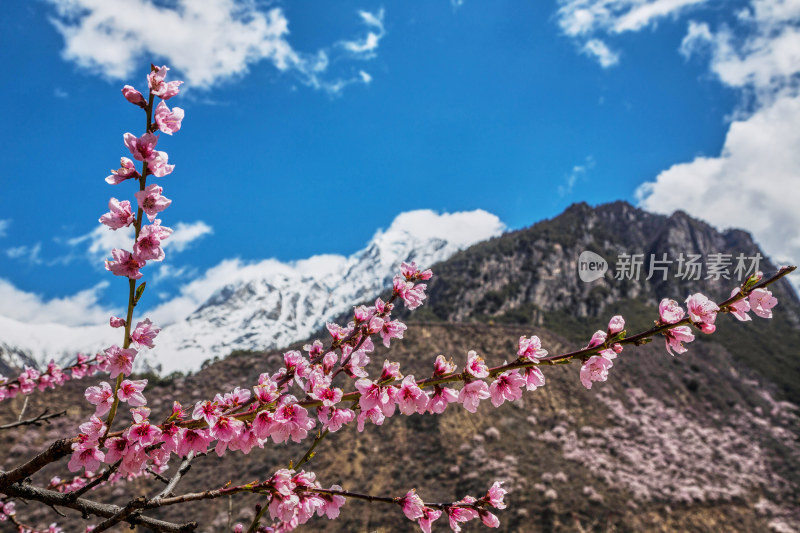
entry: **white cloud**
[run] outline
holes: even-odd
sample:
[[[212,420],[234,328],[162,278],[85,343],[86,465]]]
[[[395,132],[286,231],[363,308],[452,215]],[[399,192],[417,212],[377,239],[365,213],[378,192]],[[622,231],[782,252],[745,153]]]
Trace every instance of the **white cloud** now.
[[[459,247],[464,247],[500,234],[505,230],[505,226],[496,215],[481,209],[471,211],[439,214],[431,210],[418,210],[399,213],[387,230],[377,232],[374,240],[381,234],[391,234],[401,232],[407,233],[417,239],[443,239]]]
[[[190,279],[194,278],[197,274],[197,269],[186,265],[180,267],[176,267],[169,263],[159,263],[152,277],[152,282],[155,283],[170,279],[177,279],[181,278]],[[159,296],[163,298],[168,297],[168,293],[163,293]]]
[[[113,230],[103,225],[99,225],[92,231],[84,235],[70,239],[66,242],[69,246],[81,250],[88,256],[89,260],[102,265],[103,260],[110,257],[111,250],[115,248],[122,249],[131,250],[134,236],[133,228],[131,227]]]
[[[594,159],[591,155],[586,157],[584,164],[573,166],[572,170],[565,178],[564,184],[558,186],[559,195],[564,196],[569,194],[573,191],[574,187],[579,179],[585,176],[588,170],[594,167],[595,163]]]
[[[598,39],[591,39],[585,43],[581,50],[584,54],[594,58],[598,61],[603,68],[607,68],[615,65],[619,63],[619,53],[611,50],[608,47],[604,42]]]
[[[80,326],[94,324],[107,321],[112,312],[98,303],[99,294],[109,285],[109,281],[104,281],[89,289],[84,290],[72,295],[47,300],[37,294],[23,291],[15,287],[7,280],[0,278],[0,315],[22,322],[37,324],[46,324],[53,323],[65,326]]]
[[[675,165],[659,174],[654,181],[643,185],[636,191],[642,208],[656,212],[667,213],[680,209],[720,227],[741,227],[750,231],[768,254],[779,261],[800,263],[800,208],[800,127],[800,96],[782,96],[744,120],[732,123],[720,157],[699,157],[690,162]]]
[[[54,90],[54,96],[57,98],[61,99],[65,99],[69,97],[69,93],[66,91],[58,87],[57,86]]]
[[[695,21],[690,21],[688,26],[687,33],[682,40],[679,51],[684,58],[688,59],[693,55],[698,53],[703,50],[708,48],[713,40],[708,23],[699,23]]]
[[[708,0],[559,0],[559,8],[556,14],[558,24],[564,34],[576,40],[582,53],[596,59],[602,67],[606,68],[619,63],[619,54],[611,50],[608,45],[600,36],[614,36],[625,32],[638,31],[655,25],[660,19],[677,16],[689,8],[705,3]]]
[[[11,224],[11,220],[9,219],[0,219],[0,238],[5,237]]]
[[[564,33],[571,37],[586,36],[599,33],[617,34],[629,31],[637,31],[654,24],[660,19],[670,16],[676,16],[687,8],[706,2],[708,0],[559,0],[560,7],[557,12],[558,23]]]
[[[753,108],[737,110],[738,119],[731,123],[722,151],[718,157],[699,157],[689,162],[674,165],[640,187],[637,192],[640,205],[649,210],[666,213],[682,209],[719,227],[740,227],[750,231],[766,252],[779,262],[800,263],[800,208],[800,98],[797,82],[800,71],[800,36],[797,26],[800,21],[800,2],[793,0],[753,0],[750,8],[742,11],[738,18],[742,26],[735,28],[724,27],[715,33],[708,24],[691,22],[680,49],[686,56],[709,51],[710,69],[723,84],[757,96]],[[800,288],[800,280],[794,282]]]
[[[42,260],[40,256],[41,248],[41,243],[39,242],[32,246],[23,245],[6,249],[5,252],[9,258],[22,261],[32,265],[37,264],[41,264]]]
[[[363,39],[352,41],[341,41],[340,44],[343,48],[352,54],[364,59],[368,59],[374,57],[380,41],[385,36],[385,31],[383,22],[384,14],[384,10],[382,9],[375,13],[364,11],[357,12],[365,25],[375,31],[369,31]]]
[[[178,222],[174,227],[173,232],[168,239],[164,241],[164,249],[176,252],[181,252],[188,248],[193,242],[205,236],[213,233],[213,229],[201,220],[193,223]]]
[[[289,22],[281,8],[260,9],[257,2],[229,0],[176,0],[168,5],[150,0],[47,0],[56,8],[51,21],[64,38],[65,44],[62,54],[65,59],[108,79],[123,80],[136,73],[143,58],[159,57],[177,69],[190,86],[204,89],[246,74],[252,66],[262,61],[269,61],[280,71],[294,74],[305,84],[334,93],[349,84],[361,80],[356,76],[328,76],[329,57],[325,50],[309,53],[297,51],[288,41]],[[349,41],[353,53],[361,59],[372,58],[383,34],[382,13],[374,14],[363,11],[358,13],[369,30],[363,39]]]
[[[740,88],[753,88],[760,97],[767,96],[790,85],[795,85],[800,71],[800,3],[796,0],[753,0],[751,7],[740,12],[738,17],[741,27],[736,30],[724,26],[716,32],[712,32],[708,24],[691,21],[681,46],[681,53],[688,56],[710,50],[710,68],[720,81],[729,86]]]

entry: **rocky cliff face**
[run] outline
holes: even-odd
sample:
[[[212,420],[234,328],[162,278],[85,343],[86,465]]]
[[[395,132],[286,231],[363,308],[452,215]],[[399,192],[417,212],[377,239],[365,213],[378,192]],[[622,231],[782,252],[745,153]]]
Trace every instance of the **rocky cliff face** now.
[[[761,256],[759,269],[768,272],[777,269],[747,233],[740,230],[720,231],[681,212],[668,216],[650,214],[622,201],[591,208],[585,204],[575,204],[557,217],[476,245],[457,254],[435,269],[436,275],[429,286],[430,304],[420,316],[452,322],[473,321],[543,325],[575,341],[576,327],[588,319],[608,317],[621,311],[631,324],[643,327],[653,322],[653,309],[663,297],[670,297],[681,302],[689,295],[698,291],[723,300],[739,282],[736,273],[737,257],[742,254],[747,268],[752,257]],[[796,360],[800,341],[800,300],[789,282],[783,279],[772,288],[781,303],[782,311],[769,323],[724,326],[712,340],[723,344],[736,358],[757,369],[780,386],[786,397],[800,398],[800,366]],[[592,251],[608,261],[608,270],[602,278],[586,283],[579,276],[579,258],[584,251]],[[614,279],[626,255],[641,254],[645,261],[638,279]],[[697,255],[701,268],[698,278],[693,273],[685,279],[679,273],[679,259]],[[708,268],[715,261],[714,254],[721,254],[732,262],[726,269],[729,279],[715,276]],[[656,270],[650,280],[646,280],[650,256],[671,262],[666,273]]]
[[[554,219],[540,222],[529,228],[504,235],[476,245],[458,254],[437,269],[437,275],[429,288],[435,314],[444,320],[457,321],[482,316],[501,317],[509,311],[529,306],[532,314],[527,319],[535,321],[538,312],[563,310],[577,317],[597,317],[603,315],[610,304],[623,299],[635,298],[654,305],[663,297],[675,298],[699,291],[709,294],[721,294],[736,284],[736,256],[743,254],[749,267],[751,257],[761,254],[760,269],[764,271],[775,270],[775,266],[764,255],[748,233],[738,230],[717,231],[712,227],[679,211],[668,217],[647,213],[622,201],[592,208],[585,204],[576,204]],[[601,279],[587,283],[580,280],[578,260],[583,251],[594,252],[607,260],[609,269]],[[696,254],[702,267],[698,280],[692,274],[685,280],[678,273],[680,256],[687,259]],[[798,323],[799,302],[796,294],[785,281],[777,290],[782,300],[792,302],[788,309],[794,323]],[[726,270],[731,279],[717,278],[708,270],[713,254],[727,255],[731,264]],[[638,280],[627,279],[630,270],[623,266],[625,253],[629,256],[640,254],[644,260]],[[667,273],[655,269],[651,279],[647,280],[651,255],[658,260],[666,259]],[[620,270],[625,272],[625,279],[614,279]]]

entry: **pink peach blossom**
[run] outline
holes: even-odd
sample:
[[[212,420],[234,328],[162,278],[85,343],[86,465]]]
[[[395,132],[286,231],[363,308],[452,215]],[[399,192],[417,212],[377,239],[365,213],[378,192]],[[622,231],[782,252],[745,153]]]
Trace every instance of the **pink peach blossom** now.
[[[163,151],[156,151],[148,162],[148,171],[156,177],[163,177],[173,172],[175,165],[168,164],[168,154]]]
[[[158,213],[166,209],[171,204],[171,200],[161,195],[163,188],[155,184],[150,184],[143,191],[139,191],[133,194],[137,200],[139,208],[143,210],[151,223],[156,219]]]
[[[496,509],[504,509],[507,507],[503,500],[505,495],[507,492],[502,486],[503,482],[495,481],[488,491],[483,500]]]
[[[379,426],[383,424],[385,416],[380,408],[376,406],[368,410],[362,410],[357,417],[357,428],[358,432],[363,432],[366,420],[369,419],[374,424]]]
[[[413,489],[406,493],[406,495],[398,500],[398,502],[401,506],[406,517],[410,520],[415,520],[423,516],[423,512],[424,504],[421,498],[417,495],[415,490]]]
[[[299,442],[305,438],[308,432],[317,424],[313,418],[308,417],[306,409],[296,404],[290,402],[297,401],[293,399],[277,408],[274,414],[274,423],[271,429],[271,436],[276,443],[286,442],[290,437],[292,441]]]
[[[158,140],[158,136],[148,132],[139,137],[137,137],[130,133],[124,133],[124,142],[134,158],[139,161],[148,161],[148,162],[157,156],[157,151],[155,150]]]
[[[732,309],[731,313],[740,321],[749,321],[753,319],[747,314],[751,309],[747,298],[744,298],[728,305]],[[731,297],[739,294],[740,290],[738,287],[732,290]]]
[[[99,218],[99,222],[114,230],[129,226],[134,223],[135,219],[130,202],[127,200],[120,201],[113,197],[108,201],[109,211]]]
[[[525,379],[519,375],[517,368],[500,374],[491,384],[489,388],[492,403],[496,408],[506,401],[514,401],[522,397],[522,388],[526,383]]]
[[[328,494],[322,493],[318,495],[322,498],[324,503],[319,508],[317,512],[319,516],[325,515],[330,519],[334,519],[338,517],[340,513],[340,509],[346,502],[346,498],[340,495],[334,494]],[[338,485],[332,485],[329,490],[336,491],[342,491],[342,487]]]
[[[413,375],[408,375],[403,379],[402,383],[397,392],[396,399],[400,412],[406,415],[410,415],[414,413],[422,414],[426,412],[429,402],[429,398],[426,392],[419,388],[416,383]]]
[[[384,346],[390,347],[390,342],[392,338],[402,339],[404,332],[407,328],[407,326],[398,320],[391,321],[386,319],[380,331]]]
[[[135,328],[131,334],[131,340],[139,346],[145,346],[149,348],[155,348],[153,341],[161,330],[160,328],[152,323],[148,317],[142,321],[138,322]]]
[[[193,411],[192,418],[195,420],[203,419],[207,424],[212,425],[214,424],[221,413],[221,410],[216,402],[206,401],[198,401],[195,406]]]
[[[521,358],[536,362],[548,354],[547,350],[542,349],[541,341],[536,335],[529,337],[521,336],[518,343],[518,354]]]
[[[459,533],[461,530],[460,523],[467,522],[479,516],[477,511],[476,511],[470,507],[453,506],[446,508],[449,520],[449,524],[454,533]],[[471,497],[467,496],[457,503],[471,504],[475,503],[475,499]]]
[[[449,361],[445,359],[444,355],[438,355],[435,360],[434,365],[434,376],[443,376],[455,372],[457,367],[451,360]]]
[[[485,382],[481,380],[478,380],[465,384],[459,393],[458,402],[462,404],[466,410],[472,413],[476,413],[479,402],[482,400],[490,398],[489,388]]]
[[[104,351],[107,358],[108,356],[110,376],[112,379],[121,374],[128,376],[132,371],[132,364],[137,354],[137,350],[130,348],[125,349],[121,348],[116,345],[113,345]]]
[[[692,342],[695,338],[689,326],[680,326],[664,332],[666,339],[666,348],[669,354],[674,356],[673,350],[679,354],[684,353],[688,350],[683,346],[682,342]]]
[[[668,298],[663,298],[659,305],[659,314],[661,322],[667,324],[673,324],[683,319],[685,312],[676,301]]]
[[[209,432],[210,436],[213,438],[223,442],[228,442],[232,440],[242,431],[244,426],[243,422],[234,418],[223,415],[217,418],[216,422],[210,427]]]
[[[448,404],[458,401],[459,393],[453,389],[447,387],[436,385],[433,393],[429,401],[427,411],[433,414],[440,414],[444,412]]]
[[[123,276],[136,280],[141,278],[143,274],[139,271],[147,262],[135,258],[129,251],[114,248],[111,253],[113,260],[105,260],[105,268],[113,273],[114,275]]]
[[[470,375],[476,378],[484,378],[489,376],[489,370],[483,359],[473,350],[468,352],[468,358],[466,368],[466,372]]]
[[[380,408],[384,416],[392,416],[395,408],[395,401],[396,389],[391,386],[382,386],[366,378],[361,378],[354,383],[356,388],[361,394],[359,401],[359,405],[362,411],[366,411],[374,407]]]
[[[159,97],[163,100],[167,100],[172,97],[178,94],[180,85],[183,84],[183,81],[177,81],[165,82],[164,80],[170,68],[163,66],[155,69],[147,76],[149,88],[152,94]]]
[[[122,89],[122,93],[126,100],[133,104],[143,108],[147,107],[147,102],[141,93],[133,87],[129,85],[125,85]]]
[[[613,335],[621,332],[624,330],[625,322],[624,318],[620,315],[616,315],[610,319],[608,326],[608,334]]]
[[[541,370],[535,367],[530,367],[525,369],[525,376],[526,390],[531,391],[536,390],[539,386],[544,386],[545,382],[545,378]]]
[[[423,533],[431,533],[431,529],[432,523],[440,517],[442,513],[442,511],[427,507],[424,507],[422,511],[423,515],[419,518],[418,523]]]
[[[326,407],[322,407],[318,408],[318,417],[323,424],[324,428],[332,432],[336,432],[343,426],[355,419],[355,414],[352,410],[344,408]]]
[[[99,419],[96,415],[92,415],[89,421],[79,426],[80,432],[88,437],[87,443],[97,443],[101,437],[105,434],[107,427],[103,421]]]
[[[422,280],[429,280],[433,274],[430,269],[421,272],[413,261],[410,263],[402,262],[400,267],[401,273],[407,281]]]
[[[95,445],[81,444],[76,443],[72,445],[74,451],[68,463],[68,469],[72,472],[76,472],[83,468],[88,471],[96,472],[106,455]]]
[[[154,118],[157,125],[162,132],[171,135],[180,130],[182,121],[184,117],[184,110],[176,106],[171,112],[165,102],[161,101],[156,108],[154,115]]]
[[[141,230],[133,249],[134,257],[138,260],[143,262],[148,260],[161,261],[165,258],[165,254],[161,246],[161,241],[167,238],[174,231],[170,228],[166,227],[162,227],[160,219],[156,219],[152,224],[144,226]]]
[[[582,384],[588,389],[592,389],[592,382],[601,381],[606,381],[608,376],[608,371],[613,365],[612,361],[602,356],[591,356],[583,365],[580,372],[580,379]]]
[[[689,316],[692,321],[697,324],[701,324],[714,325],[717,313],[720,309],[714,302],[709,300],[706,296],[700,293],[695,293],[686,299],[686,303]]]
[[[752,290],[748,298],[750,308],[758,317],[771,319],[773,314],[771,309],[777,305],[778,301],[769,290],[761,288]]]
[[[124,435],[131,443],[137,443],[142,446],[145,447],[155,443],[160,439],[162,432],[157,426],[150,424],[148,420],[142,420],[129,428]]]
[[[597,330],[593,335],[588,344],[587,347],[588,348],[599,346],[605,343],[608,335],[606,331],[601,330]]]
[[[117,395],[120,401],[127,402],[130,406],[135,407],[146,405],[147,401],[142,391],[143,391],[147,384],[147,380],[129,380],[125,379],[120,385]]]
[[[105,181],[110,184],[115,185],[120,183],[128,179],[139,178],[140,176],[133,163],[129,158],[123,157],[120,160],[120,168],[116,170],[111,170],[111,175],[105,178]]]
[[[399,369],[401,364],[398,362],[390,362],[389,360],[385,360],[379,380],[381,382],[385,382],[388,380],[396,380],[404,378]]]

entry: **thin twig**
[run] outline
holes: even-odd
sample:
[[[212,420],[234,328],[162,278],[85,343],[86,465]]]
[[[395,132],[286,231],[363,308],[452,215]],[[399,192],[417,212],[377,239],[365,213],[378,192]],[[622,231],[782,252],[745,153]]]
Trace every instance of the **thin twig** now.
[[[146,466],[146,471],[158,480],[167,485],[170,481],[170,479],[157,472],[150,466]]]
[[[24,400],[23,405],[18,416],[18,422],[21,421],[24,414],[27,408],[29,401],[30,396],[26,395]]]
[[[49,410],[45,409],[41,414],[33,418],[22,420],[19,417],[18,421],[3,425],[0,425],[0,430],[9,429],[16,427],[27,425],[41,425],[42,422],[47,422],[51,419],[66,415],[66,410],[57,413],[47,414]],[[24,410],[20,414],[21,416],[24,411]]]
[[[107,480],[119,467],[121,464],[122,458],[115,463],[107,468],[102,474],[83,487],[74,491],[67,493],[69,498],[74,501],[79,497]]]
[[[194,459],[194,452],[190,452],[182,462],[176,472],[171,479],[169,479],[166,486],[153,500],[157,501],[164,497],[166,497],[170,495],[184,474],[190,469],[192,460]]]
[[[142,507],[147,503],[147,499],[144,497],[140,497],[130,501],[130,502],[123,508],[116,513],[99,524],[91,531],[98,533],[105,531],[129,517],[135,510]]]

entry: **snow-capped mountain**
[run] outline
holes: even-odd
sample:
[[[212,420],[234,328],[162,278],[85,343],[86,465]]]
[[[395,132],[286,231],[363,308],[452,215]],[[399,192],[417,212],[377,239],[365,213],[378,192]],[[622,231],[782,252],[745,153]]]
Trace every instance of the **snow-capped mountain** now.
[[[235,262],[236,267],[220,277],[213,268],[200,280],[193,282],[193,304],[184,314],[170,320],[163,310],[171,305],[169,301],[153,311],[154,321],[164,326],[153,350],[143,350],[137,360],[140,369],[160,369],[162,373],[198,370],[205,359],[227,356],[233,350],[258,350],[279,347],[307,337],[324,326],[325,322],[351,309],[353,305],[372,299],[389,287],[402,261],[415,261],[419,266],[428,267],[475,243],[499,234],[505,229],[497,217],[484,211],[478,211],[440,215],[428,210],[401,213],[387,230],[378,230],[366,247],[350,256],[322,255],[289,263],[270,260],[246,264]],[[119,341],[119,332],[105,325],[70,327],[48,324],[27,324],[0,316],[0,359],[7,353],[15,356],[5,364],[18,367],[24,356],[41,364],[51,359],[67,362],[79,351],[90,353]]]

